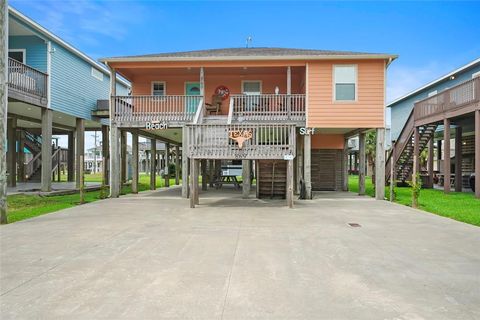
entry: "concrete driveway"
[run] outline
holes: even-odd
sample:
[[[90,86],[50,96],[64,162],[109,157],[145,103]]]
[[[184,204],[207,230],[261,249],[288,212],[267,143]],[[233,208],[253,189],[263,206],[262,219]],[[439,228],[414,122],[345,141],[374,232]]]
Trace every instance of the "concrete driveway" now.
[[[1,227],[1,319],[315,319],[480,319],[480,229],[472,226],[405,207],[347,193],[326,193],[311,201],[297,201],[295,210],[286,208],[283,201],[242,200],[236,192],[201,194],[201,206],[189,210],[187,200],[179,199],[177,189],[101,201]],[[351,227],[347,223],[358,223],[362,227]]]

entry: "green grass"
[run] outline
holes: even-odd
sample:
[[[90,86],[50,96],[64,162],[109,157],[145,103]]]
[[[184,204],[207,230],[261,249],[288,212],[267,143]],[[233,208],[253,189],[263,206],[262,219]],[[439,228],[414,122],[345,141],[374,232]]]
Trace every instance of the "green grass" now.
[[[8,223],[10,223],[26,219],[53,212],[78,205],[80,201],[80,195],[78,194],[50,196],[30,195],[19,194],[17,195],[11,195],[7,197],[8,209],[7,215]],[[142,173],[139,177],[139,191],[149,190],[150,182],[150,177]],[[100,195],[100,191],[91,191],[86,193],[85,198],[85,203],[101,200]],[[93,174],[89,175],[85,175],[85,180],[92,182],[101,182],[101,174]],[[131,185],[126,185],[122,187],[121,193],[122,195],[131,193]],[[156,183],[157,188],[161,188],[164,187],[164,179],[157,176]],[[175,185],[175,179],[170,179],[170,184],[171,186]],[[105,193],[108,194],[108,189]]]
[[[423,189],[420,191],[419,204],[419,209],[456,220],[474,225],[480,226],[480,199],[476,199],[473,193],[468,193],[452,192],[446,195],[442,190],[428,189]],[[403,205],[411,206],[412,199],[411,188],[407,187],[396,187],[396,202]],[[358,192],[358,176],[349,176],[349,190],[352,192]],[[370,177],[366,177],[366,193],[373,197],[374,195],[374,188]],[[386,198],[389,198],[389,187],[386,187],[385,194]]]

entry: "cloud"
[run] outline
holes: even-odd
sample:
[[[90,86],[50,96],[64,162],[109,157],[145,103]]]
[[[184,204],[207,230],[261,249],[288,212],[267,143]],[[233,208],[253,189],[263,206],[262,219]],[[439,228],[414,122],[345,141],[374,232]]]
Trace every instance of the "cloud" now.
[[[387,103],[392,101],[412,91],[421,87],[445,74],[449,71],[454,69],[454,67],[439,63],[435,61],[432,61],[427,64],[420,66],[411,66],[395,65],[395,61],[389,68],[387,78]]]
[[[148,13],[148,12],[141,3],[137,3],[120,1],[75,1],[70,0],[60,1],[53,0],[41,1],[14,1],[11,3],[22,11],[23,7],[29,7],[28,12],[33,12],[36,14],[32,18],[51,31],[67,41],[79,46],[86,45],[99,45],[106,39],[117,41],[123,40],[127,35],[131,25],[138,23],[138,20],[132,17],[140,17]]]

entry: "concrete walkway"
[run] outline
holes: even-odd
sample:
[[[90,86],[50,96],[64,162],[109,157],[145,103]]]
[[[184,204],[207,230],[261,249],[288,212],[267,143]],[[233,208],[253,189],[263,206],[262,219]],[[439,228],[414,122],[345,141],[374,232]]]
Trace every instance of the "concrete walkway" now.
[[[297,201],[295,209],[285,208],[285,201],[242,200],[239,193],[231,191],[211,192],[200,196],[201,205],[191,210],[187,200],[177,198],[178,188],[109,200],[101,201],[1,227],[1,298],[0,319],[314,319],[480,319],[480,228],[404,207],[347,193],[320,193],[313,201]],[[358,223],[362,227],[351,227],[347,223]]]

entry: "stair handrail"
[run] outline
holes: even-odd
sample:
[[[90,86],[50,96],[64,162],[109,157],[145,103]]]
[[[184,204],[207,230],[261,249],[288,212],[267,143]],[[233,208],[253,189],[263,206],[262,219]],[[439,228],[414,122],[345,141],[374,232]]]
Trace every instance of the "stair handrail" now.
[[[227,120],[227,124],[231,124],[232,122],[233,115],[234,103],[234,98],[232,97],[230,98],[229,107],[229,111]]]
[[[408,118],[398,138],[392,146],[392,149],[395,148],[395,154],[394,165],[399,160],[404,150],[412,136],[414,127],[414,109],[412,109]],[[390,177],[390,172],[391,160],[392,152],[390,152],[385,164],[386,164],[385,174],[387,182]]]
[[[204,107],[203,98],[201,98],[197,107],[197,110],[194,119],[193,123],[195,124],[199,124],[203,119],[204,111],[205,108]]]
[[[27,178],[27,179],[30,178],[41,165],[41,161],[40,156],[41,158],[41,152],[40,152],[34,156],[28,163],[26,163],[24,167],[25,169],[24,171]]]
[[[27,139],[35,143],[39,146],[41,146],[42,142],[42,140],[41,136],[35,135],[27,131],[25,131],[25,135],[26,139]]]
[[[52,166],[51,171],[52,173],[55,172],[55,171],[59,165],[58,157],[59,157],[61,149],[60,147],[54,147],[54,150],[52,156]]]

